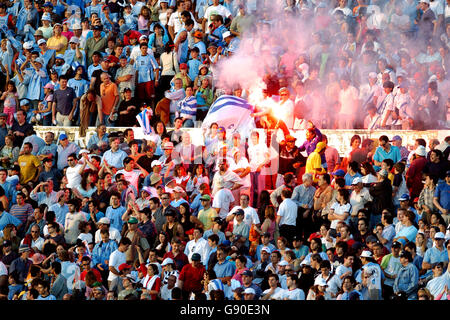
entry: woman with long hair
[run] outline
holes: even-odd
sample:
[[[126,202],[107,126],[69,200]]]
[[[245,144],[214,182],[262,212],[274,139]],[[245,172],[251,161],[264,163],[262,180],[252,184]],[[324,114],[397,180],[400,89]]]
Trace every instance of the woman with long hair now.
[[[199,187],[204,183],[209,184],[209,178],[204,165],[202,164],[195,164],[193,168],[193,174],[190,178],[188,182],[187,181],[186,190],[187,192],[191,192],[191,196],[194,196],[200,193]]]
[[[273,205],[267,205],[265,208],[264,214],[264,218],[263,222],[261,226],[261,230],[263,234],[265,233],[269,233],[270,235],[270,241],[274,241],[274,234],[276,230],[276,216],[275,209]]]
[[[72,191],[75,191],[77,197],[81,199],[85,198],[86,197],[90,197],[97,189],[95,185],[96,182],[98,178],[98,176],[96,172],[90,169],[87,170],[82,173],[82,179],[80,185],[79,185]]]
[[[360,168],[361,174],[363,175],[362,180],[363,183],[366,184],[377,182],[377,175],[371,163],[367,161],[365,161],[361,163]]]
[[[184,231],[185,230],[189,230],[195,227],[199,227],[203,229],[204,229],[204,225],[203,224],[197,217],[192,215],[191,212],[190,205],[186,202],[182,202],[184,203],[181,203],[178,209],[179,209],[181,216],[180,223],[182,226]]]
[[[171,250],[170,240],[166,232],[162,231],[160,231],[154,245],[154,249],[156,253],[157,259],[160,263],[162,263],[164,255],[168,252],[172,251]]]

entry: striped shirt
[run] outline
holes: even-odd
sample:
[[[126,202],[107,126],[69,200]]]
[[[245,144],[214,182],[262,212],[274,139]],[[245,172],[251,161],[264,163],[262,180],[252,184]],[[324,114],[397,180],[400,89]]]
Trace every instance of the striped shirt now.
[[[10,210],[10,214],[19,219],[23,223],[25,223],[29,215],[33,214],[34,211],[32,206],[28,203],[25,203],[23,206],[15,205],[12,206]]]

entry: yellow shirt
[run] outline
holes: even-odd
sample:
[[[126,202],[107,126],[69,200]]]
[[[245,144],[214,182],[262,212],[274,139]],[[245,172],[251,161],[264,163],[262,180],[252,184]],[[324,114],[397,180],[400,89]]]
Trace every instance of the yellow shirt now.
[[[64,45],[62,49],[58,51],[56,51],[56,54],[64,54],[66,49],[67,49],[68,44],[68,40],[65,36],[61,35],[61,36],[57,38],[58,37],[53,36],[48,39],[47,41],[47,45],[48,47],[52,47],[60,45],[61,43]]]
[[[38,169],[41,163],[38,157],[34,155],[30,154],[28,155],[23,155],[19,156],[18,161],[20,168],[20,184],[24,184],[34,179],[38,171]]]
[[[322,171],[324,171],[322,167],[320,166],[322,165],[321,158],[320,154],[315,151],[308,156],[306,163],[305,172],[305,173],[309,173],[313,175],[314,182],[315,181],[317,181],[316,173],[317,173],[315,169],[322,169]]]
[[[211,207],[205,211],[205,209],[200,210],[198,215],[198,219],[204,224],[204,230],[208,230],[208,229],[212,228],[213,224],[213,219],[218,216],[218,214],[216,210]]]

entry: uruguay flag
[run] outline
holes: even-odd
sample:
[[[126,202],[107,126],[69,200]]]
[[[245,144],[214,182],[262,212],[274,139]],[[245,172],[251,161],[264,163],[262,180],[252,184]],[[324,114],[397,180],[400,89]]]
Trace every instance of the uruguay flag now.
[[[248,136],[255,127],[254,119],[250,116],[254,109],[255,108],[244,99],[239,97],[228,95],[222,95],[212,104],[202,124],[202,128],[209,128],[212,123],[216,122],[219,126],[223,126],[227,130],[228,134],[232,134],[235,132],[239,132],[243,136]]]
[[[146,108],[136,116],[138,122],[143,130],[144,134],[144,135],[148,135],[152,133],[152,128],[150,124],[150,120],[153,114],[152,110],[148,108]]]

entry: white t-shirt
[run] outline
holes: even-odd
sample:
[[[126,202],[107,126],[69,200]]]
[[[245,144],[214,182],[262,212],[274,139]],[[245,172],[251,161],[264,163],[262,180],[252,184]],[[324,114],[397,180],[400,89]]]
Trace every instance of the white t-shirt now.
[[[162,301],[163,300],[172,300],[172,289],[168,289],[168,285],[167,284],[162,286],[160,292]]]
[[[207,22],[205,27],[205,31],[208,35],[210,32],[208,26],[212,23],[211,18],[212,15],[221,15],[224,21],[227,17],[231,16],[231,12],[225,7],[224,6],[219,4],[218,6],[214,6],[212,5],[207,8],[203,17],[207,19]]]
[[[66,175],[68,182],[67,187],[72,189],[80,185],[82,178],[79,172],[82,166],[81,164],[78,164],[73,167],[67,167],[66,171]]]
[[[256,210],[253,208],[249,206],[245,209],[240,206],[236,206],[226,215],[228,216],[232,215],[234,213],[239,209],[243,209],[244,211],[244,223],[245,223],[250,227],[254,224],[256,225],[260,223],[260,220]],[[233,224],[236,225],[237,221],[235,217],[233,220]]]
[[[109,260],[109,265],[110,267],[114,267],[117,271],[118,269],[118,268],[121,264],[126,263],[126,253],[124,252],[120,252],[118,249],[111,253]],[[118,276],[114,274],[110,271],[107,280],[110,281],[111,281],[117,278]]]
[[[296,202],[289,198],[282,201],[279,207],[278,214],[278,216],[281,216],[280,223],[279,221],[279,226],[286,225],[296,226],[297,213],[298,207],[296,203]]]
[[[277,287],[272,295],[269,299],[276,300],[281,300],[284,289],[280,288],[282,287]],[[267,294],[269,293],[270,289],[266,289],[262,294],[261,297],[263,297]]]
[[[334,209],[334,213],[338,215],[344,215],[346,212],[350,214],[351,212],[351,205],[352,204],[348,203],[344,205],[340,205],[339,202],[336,202],[332,204],[331,209]],[[342,221],[335,219],[337,220],[332,220],[330,227],[332,229],[336,229],[336,227],[339,221]],[[344,220],[347,224],[349,223],[350,215],[349,215],[346,220]]]
[[[284,290],[282,294],[282,298],[283,300],[287,298],[289,300],[305,300],[305,294],[303,290],[298,288],[294,288],[296,289],[288,289]]]
[[[196,241],[194,239],[190,241],[186,244],[186,247],[184,253],[188,258],[190,262],[191,260],[192,254],[196,253],[200,253],[202,263],[206,261],[206,257],[208,256],[211,249],[211,248],[208,243],[208,241],[203,238],[201,238]]]
[[[241,158],[236,164],[234,161],[230,163],[230,170],[235,171],[233,170],[241,169],[245,169],[249,167],[250,167],[250,165],[246,157],[241,157]],[[243,184],[242,187],[247,188],[251,187],[250,174],[248,174],[243,178],[241,178]]]
[[[220,218],[223,219],[227,216],[228,212],[229,212],[230,204],[235,201],[235,199],[232,193],[229,189],[223,188],[216,192],[216,193],[213,200],[212,207],[215,208],[220,208],[219,215]]]
[[[110,226],[109,231],[109,237],[111,240],[115,240],[119,245],[121,238],[120,232],[115,228]],[[95,243],[100,243],[98,242],[102,241],[100,231],[100,229],[98,229],[95,233]]]

